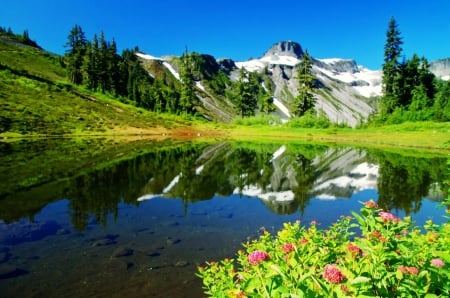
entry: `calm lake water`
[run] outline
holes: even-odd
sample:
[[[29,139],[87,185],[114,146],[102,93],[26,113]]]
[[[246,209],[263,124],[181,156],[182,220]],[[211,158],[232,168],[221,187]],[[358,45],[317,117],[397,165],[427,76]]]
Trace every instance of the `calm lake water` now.
[[[441,190],[447,172],[446,155],[412,152],[401,153],[298,143],[258,144],[251,143],[156,142],[145,141],[123,142],[100,140],[49,140],[0,144],[0,297],[202,297],[201,281],[195,275],[197,267],[205,262],[233,256],[245,240],[257,238],[263,228],[273,233],[281,228],[283,222],[300,220],[306,225],[316,219],[324,229],[341,216],[360,209],[360,202],[374,199],[379,205],[402,217],[409,214],[420,226],[429,218],[438,223],[444,222],[444,209],[436,209],[444,195]]]

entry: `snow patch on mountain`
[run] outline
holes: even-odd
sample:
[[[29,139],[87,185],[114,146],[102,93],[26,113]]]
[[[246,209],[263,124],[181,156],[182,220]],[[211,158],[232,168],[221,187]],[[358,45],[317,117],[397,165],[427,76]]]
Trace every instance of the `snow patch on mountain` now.
[[[161,61],[164,59],[161,59],[161,58],[146,54],[137,52],[136,55],[141,58],[147,60],[157,60]]]
[[[291,116],[288,108],[280,101],[276,98],[274,96],[273,101],[274,104],[287,118],[291,118]]]
[[[287,65],[292,67],[300,63],[301,60],[291,56],[279,55],[271,55],[269,56],[265,56],[259,59],[253,59],[248,61],[240,62],[235,62],[235,64],[239,69],[242,68],[250,72],[260,72],[266,67],[273,65]]]
[[[172,74],[177,80],[181,81],[181,79],[179,73],[174,69],[172,65],[169,64],[166,60],[150,55],[138,52],[136,55],[141,58],[147,60],[153,60],[162,61],[162,63]]]
[[[325,68],[320,66],[314,66],[316,70],[322,73],[331,78],[342,82],[351,85],[353,89],[357,91],[361,95],[365,97],[380,96],[382,93],[381,81],[382,79],[382,72],[378,70],[373,71],[362,66],[358,65],[356,70],[354,69],[343,69],[343,70],[333,67],[335,65],[341,62],[346,62],[346,59],[332,58],[330,59],[318,59],[319,61],[324,63],[330,67]]]

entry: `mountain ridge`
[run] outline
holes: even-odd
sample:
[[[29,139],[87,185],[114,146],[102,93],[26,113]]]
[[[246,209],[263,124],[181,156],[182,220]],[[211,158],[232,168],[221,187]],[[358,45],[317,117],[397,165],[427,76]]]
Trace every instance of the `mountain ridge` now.
[[[316,76],[319,88],[316,93],[317,101],[315,107],[317,111],[325,114],[332,122],[345,124],[354,127],[368,118],[372,113],[376,112],[378,99],[382,94],[382,71],[369,69],[359,64],[353,59],[335,58],[317,59],[311,54],[313,61],[313,74]],[[237,81],[239,77],[239,70],[243,68],[250,72],[266,73],[272,82],[274,103],[277,108],[276,114],[286,121],[291,117],[286,111],[291,111],[294,99],[297,95],[298,85],[297,70],[304,52],[302,47],[299,43],[290,40],[275,42],[261,57],[242,61],[235,61],[231,59],[216,59],[216,62],[232,81]],[[443,59],[437,62],[430,62],[430,69],[436,73],[443,79],[450,76],[450,59]],[[166,58],[166,62],[170,64],[173,58]],[[200,81],[196,82],[197,87],[202,86]],[[144,54],[140,54],[142,58]],[[205,91],[204,87],[201,91]]]

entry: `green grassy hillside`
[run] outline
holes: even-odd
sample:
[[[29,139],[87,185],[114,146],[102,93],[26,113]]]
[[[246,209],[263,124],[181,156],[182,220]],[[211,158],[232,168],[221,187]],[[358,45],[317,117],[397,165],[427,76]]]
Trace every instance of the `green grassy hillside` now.
[[[60,56],[52,54],[38,48],[22,44],[6,35],[0,35],[0,135],[48,135],[104,133],[106,132],[151,130],[157,127],[164,127],[168,128],[183,124],[181,120],[172,116],[156,114],[120,102],[102,94],[95,94],[69,83]]]

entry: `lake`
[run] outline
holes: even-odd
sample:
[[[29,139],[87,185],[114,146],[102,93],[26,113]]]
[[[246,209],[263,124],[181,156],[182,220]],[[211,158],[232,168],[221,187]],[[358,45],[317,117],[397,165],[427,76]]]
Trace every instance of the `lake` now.
[[[444,222],[445,209],[437,207],[444,197],[443,182],[448,174],[445,154],[402,150],[385,151],[381,150],[319,145],[299,142],[269,142],[264,144],[240,142],[165,141],[85,139],[47,139],[0,144],[0,297],[202,297],[201,280],[194,276],[198,266],[205,262],[233,256],[245,241],[256,238],[264,229],[274,233],[286,222],[299,220],[307,226],[314,220],[324,229],[342,215],[349,215],[351,211],[359,211],[362,202],[373,199],[383,208],[401,217],[408,215],[420,226],[429,218],[438,223]]]

